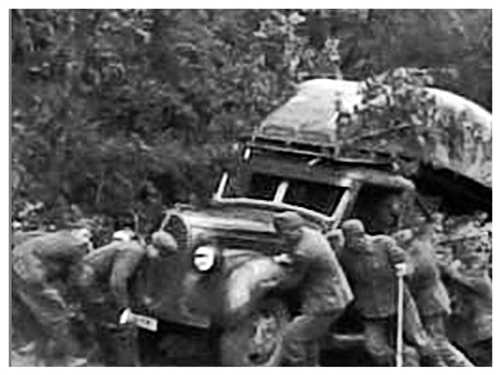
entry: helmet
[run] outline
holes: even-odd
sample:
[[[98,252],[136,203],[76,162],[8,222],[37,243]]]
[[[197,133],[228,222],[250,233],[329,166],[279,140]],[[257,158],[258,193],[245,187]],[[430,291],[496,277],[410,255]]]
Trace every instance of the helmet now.
[[[172,235],[165,231],[161,230],[156,232],[152,234],[152,245],[159,250],[161,254],[170,253],[176,253],[178,250],[178,246],[177,242]]]
[[[294,230],[299,228],[304,225],[304,221],[300,215],[296,213],[291,211],[284,212],[274,215],[273,222],[275,227],[279,230]]]

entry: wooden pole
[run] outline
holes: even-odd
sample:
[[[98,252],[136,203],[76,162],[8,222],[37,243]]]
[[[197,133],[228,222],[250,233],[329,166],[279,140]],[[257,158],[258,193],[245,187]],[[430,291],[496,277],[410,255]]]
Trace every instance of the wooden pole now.
[[[396,350],[396,367],[403,367],[403,321],[404,313],[403,309],[404,297],[404,278],[403,280],[404,275],[400,272],[397,277],[398,286],[397,315],[397,327]]]

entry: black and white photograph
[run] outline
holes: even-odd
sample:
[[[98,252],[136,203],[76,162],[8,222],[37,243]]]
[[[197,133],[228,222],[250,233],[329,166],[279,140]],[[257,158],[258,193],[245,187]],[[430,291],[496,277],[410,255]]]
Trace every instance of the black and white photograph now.
[[[492,39],[493,9],[331,9],[267,9],[77,9],[49,8],[9,9],[9,252],[8,263],[9,367],[21,367],[492,367]]]

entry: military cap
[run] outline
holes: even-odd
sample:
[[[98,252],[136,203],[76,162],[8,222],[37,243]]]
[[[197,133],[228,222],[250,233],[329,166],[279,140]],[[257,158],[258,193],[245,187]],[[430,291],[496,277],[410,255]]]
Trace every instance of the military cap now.
[[[276,228],[279,229],[296,230],[304,225],[304,220],[299,214],[292,211],[287,211],[281,213],[275,214],[273,218],[273,223]]]
[[[152,234],[152,245],[156,248],[162,252],[175,253],[178,251],[178,245],[176,241],[173,236],[165,231],[161,230],[156,232]]]
[[[405,229],[397,232],[392,235],[392,236],[398,245],[401,246],[408,243],[413,239],[414,235],[413,231],[410,229]]]
[[[341,227],[342,231],[346,233],[353,234],[365,233],[365,229],[363,224],[361,220],[357,219],[350,219],[342,223]]]
[[[82,240],[86,242],[90,242],[92,238],[92,232],[87,228],[79,228],[75,229],[72,229],[71,232],[75,237]]]

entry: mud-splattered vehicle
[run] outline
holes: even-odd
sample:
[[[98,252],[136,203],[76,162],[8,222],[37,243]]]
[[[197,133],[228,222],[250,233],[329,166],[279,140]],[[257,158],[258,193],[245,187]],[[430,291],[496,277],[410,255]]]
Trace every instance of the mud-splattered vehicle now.
[[[300,283],[301,274],[290,274],[272,261],[271,255],[281,253],[283,245],[272,228],[273,213],[289,210],[301,213],[308,225],[326,233],[335,228],[346,218],[355,217],[363,219],[370,233],[390,233],[411,225],[417,211],[437,211],[454,214],[467,214],[477,210],[491,212],[491,186],[487,176],[491,163],[491,115],[477,105],[450,93],[431,89],[426,91],[435,100],[442,117],[460,112],[460,122],[447,122],[447,127],[433,127],[423,123],[419,129],[404,123],[394,123],[384,129],[370,128],[359,113],[364,103],[361,83],[323,79],[302,82],[293,98],[270,115],[242,146],[237,170],[224,173],[217,190],[208,206],[201,208],[182,204],[167,212],[161,228],[173,235],[179,246],[179,254],[149,259],[141,268],[134,286],[135,304],[133,311],[150,318],[152,331],[141,330],[141,344],[145,363],[162,358],[169,364],[278,365],[280,360],[282,329],[295,312],[294,288]],[[347,318],[343,324],[333,328],[326,345],[341,346],[356,342],[356,325]],[[422,146],[422,137],[431,140]]]

